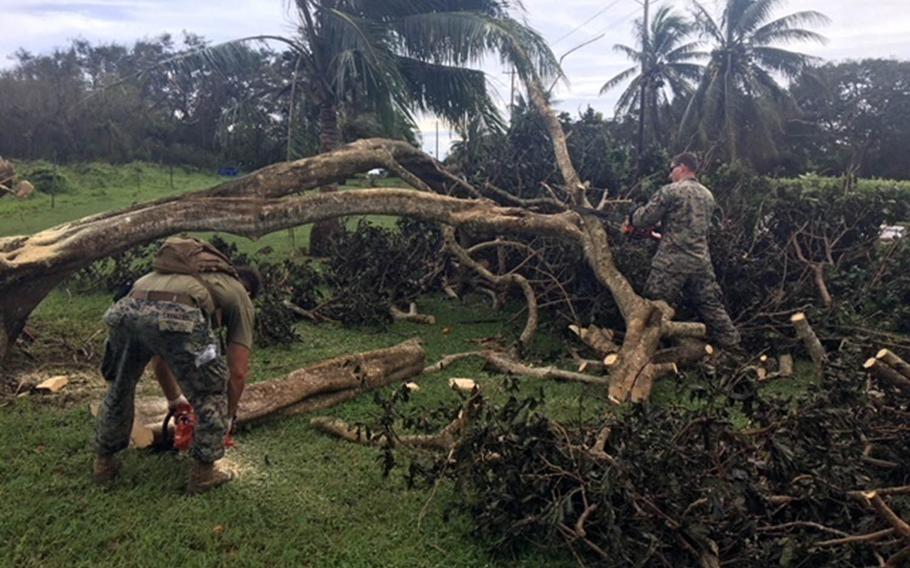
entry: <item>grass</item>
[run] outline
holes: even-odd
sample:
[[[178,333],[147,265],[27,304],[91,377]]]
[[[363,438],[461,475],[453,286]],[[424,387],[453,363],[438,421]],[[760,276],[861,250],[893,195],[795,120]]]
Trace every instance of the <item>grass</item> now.
[[[298,565],[305,566],[575,566],[569,554],[531,549],[515,558],[498,557],[471,529],[470,518],[450,510],[458,496],[445,484],[436,493],[407,487],[401,467],[383,479],[377,450],[339,441],[310,429],[306,415],[279,420],[242,431],[229,457],[242,471],[239,479],[223,489],[192,499],[182,495],[191,460],[169,453],[125,452],[123,476],[107,491],[89,481],[93,424],[87,405],[102,396],[105,386],[95,370],[104,332],[100,319],[111,300],[106,294],[73,295],[64,285],[52,293],[33,314],[30,325],[37,340],[27,347],[35,361],[16,351],[15,361],[24,371],[71,375],[73,382],[60,395],[23,397],[0,409],[0,540],[0,566],[152,566],[174,564],[194,566]],[[420,301],[420,311],[436,315],[440,323],[431,327],[399,322],[384,330],[300,323],[300,343],[254,351],[251,381],[269,380],[328,357],[389,346],[414,336],[422,336],[430,363],[445,354],[478,349],[479,340],[499,336],[514,340],[521,324],[509,312],[493,313],[475,297],[463,305],[433,295]],[[117,168],[95,165],[63,170],[73,183],[73,192],[58,197],[52,210],[45,195],[25,202],[0,199],[0,234],[27,234],[77,217],[218,183],[214,175],[178,170],[171,190],[168,171],[141,164]],[[569,425],[601,416],[606,406],[599,390],[581,385],[527,380],[519,383],[522,394],[544,391],[547,414]],[[460,400],[447,386],[447,378],[461,376],[475,379],[490,400],[505,399],[504,377],[484,371],[480,361],[464,360],[441,373],[424,377],[411,403],[414,408],[458,407]],[[374,422],[380,408],[367,395],[326,412],[352,422]],[[236,240],[245,253],[269,245],[280,257],[294,252],[286,231],[255,242]],[[663,381],[656,386],[655,404],[679,404],[692,384]],[[564,352],[562,335],[543,328],[533,349],[538,355]],[[157,388],[147,376],[139,388],[142,394],[157,394]],[[306,245],[307,231],[297,230],[296,246]],[[801,387],[783,387],[782,397],[790,396]],[[391,225],[394,217],[369,220]]]
[[[167,564],[212,565],[415,566],[512,564],[526,566],[572,565],[570,558],[533,551],[515,560],[496,559],[471,533],[469,520],[457,514],[444,521],[443,513],[455,497],[445,486],[435,495],[419,530],[416,522],[431,494],[422,489],[408,489],[399,468],[386,480],[381,475],[377,450],[340,442],[310,429],[307,416],[280,420],[241,432],[230,458],[242,468],[241,478],[224,489],[192,500],[181,495],[190,463],[177,455],[126,451],[123,477],[110,491],[97,488],[89,481],[90,450],[93,422],[86,405],[102,393],[98,379],[82,400],[59,407],[51,397],[25,397],[0,413],[0,541],[9,543],[0,554],[0,564],[23,566],[60,566],[74,563],[121,565]],[[429,361],[449,352],[477,349],[472,340],[512,332],[507,313],[491,315],[482,305],[461,306],[433,296],[420,306],[443,320],[434,327],[400,323],[383,332],[330,325],[301,325],[302,342],[289,347],[256,350],[252,380],[273,378],[326,357],[387,346],[417,335],[425,338]],[[69,329],[69,343],[79,346],[100,329],[99,318],[109,302],[102,296],[70,296],[58,290],[35,312],[35,326],[48,336]],[[475,377],[490,398],[504,397],[502,377],[483,372],[477,361],[465,361],[440,374],[423,378],[414,405],[456,407],[460,400],[447,386],[448,376]],[[596,415],[602,408],[585,386],[549,383],[523,384],[524,391],[543,388],[552,412],[568,420]],[[327,412],[350,421],[373,422],[380,410],[367,396]],[[143,391],[155,392],[148,376]],[[65,362],[47,372],[65,372]]]

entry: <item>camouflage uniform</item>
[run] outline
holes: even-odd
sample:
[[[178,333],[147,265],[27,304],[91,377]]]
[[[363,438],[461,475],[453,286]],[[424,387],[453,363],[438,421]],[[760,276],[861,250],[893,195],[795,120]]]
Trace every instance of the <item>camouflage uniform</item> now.
[[[708,189],[692,178],[667,185],[658,190],[647,204],[633,211],[630,222],[636,227],[652,227],[660,223],[662,236],[644,291],[645,298],[662,300],[676,306],[683,296],[692,303],[706,324],[713,340],[721,347],[732,347],[740,343],[740,336],[723,305],[722,294],[714,273],[708,245],[708,232],[711,219],[716,206],[713,196]]]
[[[142,300],[126,297],[114,304],[103,317],[110,331],[101,372],[109,384],[109,390],[101,405],[95,438],[96,450],[99,455],[110,455],[127,447],[133,422],[135,389],[138,381],[153,355],[160,355],[174,372],[181,390],[187,397],[197,416],[192,456],[200,462],[210,464],[224,455],[224,437],[228,427],[227,404],[227,366],[209,322],[201,309],[176,303]]]

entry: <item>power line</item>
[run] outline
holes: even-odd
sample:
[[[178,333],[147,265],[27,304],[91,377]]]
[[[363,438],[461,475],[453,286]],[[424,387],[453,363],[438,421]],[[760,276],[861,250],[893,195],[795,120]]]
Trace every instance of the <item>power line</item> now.
[[[551,43],[551,46],[556,44],[572,35],[597,18],[616,5],[621,0],[614,0],[586,20],[584,22],[568,32]]]

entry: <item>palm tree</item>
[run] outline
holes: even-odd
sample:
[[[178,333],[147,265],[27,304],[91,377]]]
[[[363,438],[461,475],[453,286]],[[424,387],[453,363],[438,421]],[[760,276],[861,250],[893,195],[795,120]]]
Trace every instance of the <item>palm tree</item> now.
[[[294,72],[287,85],[318,109],[321,149],[328,152],[340,143],[339,114],[345,106],[369,110],[381,118],[391,120],[397,115],[412,121],[414,111],[429,111],[453,123],[462,122],[466,116],[480,116],[491,125],[501,120],[487,89],[484,72],[465,66],[480,62],[487,54],[497,54],[510,61],[519,60],[520,68],[533,68],[549,77],[558,71],[557,61],[541,36],[510,16],[509,10],[520,3],[510,0],[294,0],[299,22],[297,33],[292,37],[254,36],[215,46],[197,54],[216,67],[230,65],[240,43],[248,41],[277,41],[287,46],[295,61]]]
[[[197,55],[215,66],[230,65],[239,43],[247,41],[276,41],[285,44],[294,58],[294,72],[286,88],[293,93],[305,93],[300,102],[317,107],[321,151],[330,151],[340,144],[339,113],[347,106],[372,113],[391,126],[402,117],[413,126],[415,110],[431,112],[452,123],[461,123],[468,117],[481,117],[486,124],[499,125],[501,120],[486,86],[485,73],[465,66],[478,63],[486,56],[493,53],[512,64],[522,74],[535,73],[548,77],[558,74],[558,63],[546,43],[540,35],[511,16],[509,10],[520,7],[519,0],[294,0],[300,25],[294,37],[260,36],[240,39],[207,49]],[[311,239],[311,249],[319,248]],[[324,227],[318,233],[332,232]]]
[[[680,128],[680,135],[686,146],[696,142],[716,144],[722,142],[725,146],[725,156],[731,160],[740,159],[743,138],[749,136],[749,151],[774,154],[774,133],[780,129],[783,112],[791,103],[789,93],[775,80],[774,73],[793,78],[815,61],[814,57],[777,47],[783,43],[813,41],[822,43],[826,41],[822,35],[800,26],[822,25],[830,22],[826,16],[816,11],[800,11],[772,20],[772,13],[782,4],[782,0],[728,0],[719,21],[715,20],[701,4],[694,2],[696,23],[701,34],[714,43],[705,72],[685,112]]]
[[[618,74],[605,83],[600,91],[601,95],[632,78],[618,100],[616,107],[616,114],[634,114],[638,105],[640,131],[639,154],[644,150],[645,123],[649,122],[651,130],[657,138],[661,136],[660,109],[669,107],[670,93],[675,98],[687,99],[693,90],[692,86],[700,78],[703,68],[692,60],[708,56],[699,51],[699,42],[685,42],[693,30],[693,25],[667,6],[660,7],[646,29],[642,19],[635,20],[634,33],[638,42],[638,49],[622,44],[615,45],[614,50],[622,53],[637,64]]]

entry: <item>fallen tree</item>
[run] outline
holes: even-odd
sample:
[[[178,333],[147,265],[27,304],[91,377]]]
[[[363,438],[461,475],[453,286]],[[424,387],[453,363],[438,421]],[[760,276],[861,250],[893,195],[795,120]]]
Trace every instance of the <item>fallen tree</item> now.
[[[272,232],[329,219],[353,215],[386,214],[414,217],[466,229],[474,233],[513,234],[552,237],[577,244],[600,283],[610,291],[625,322],[623,341],[610,370],[610,396],[621,402],[627,400],[640,376],[654,377],[667,369],[652,367],[652,360],[662,338],[691,333],[691,327],[668,325],[674,314],[669,306],[640,297],[616,266],[603,222],[591,211],[585,188],[570,160],[564,134],[533,72],[525,77],[532,100],[545,119],[564,184],[565,196],[527,207],[504,207],[481,197],[481,192],[414,148],[400,142],[375,139],[360,141],[316,157],[268,166],[245,177],[201,192],[191,193],[67,223],[29,236],[0,238],[0,358],[4,357],[32,310],[64,278],[93,261],[169,235],[185,231],[222,231],[255,239]],[[339,181],[352,174],[375,167],[388,167],[418,190],[388,188],[298,196],[290,194]],[[521,343],[528,344],[537,322],[532,290],[519,278],[509,277],[510,281],[521,286],[529,303],[529,319]],[[441,195],[437,192],[474,196],[470,198]],[[470,264],[470,257],[462,254],[462,261]]]
[[[307,413],[332,407],[375,389],[406,380],[421,373],[425,365],[425,353],[418,340],[409,340],[389,348],[338,357],[290,373],[284,378],[255,383],[247,387],[238,407],[237,423],[241,425],[262,420],[271,416]],[[162,444],[166,437],[163,433],[163,425],[168,412],[166,400],[160,396],[136,400],[133,430],[131,436],[134,448]]]

